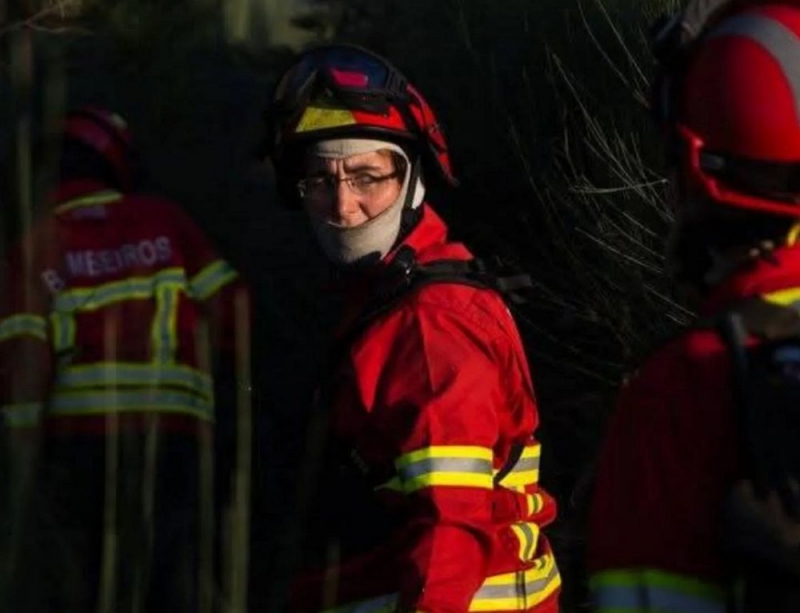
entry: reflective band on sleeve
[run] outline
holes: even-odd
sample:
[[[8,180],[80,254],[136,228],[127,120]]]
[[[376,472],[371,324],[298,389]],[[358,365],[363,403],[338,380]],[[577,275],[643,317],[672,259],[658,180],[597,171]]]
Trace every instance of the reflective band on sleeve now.
[[[127,300],[153,298],[157,286],[171,284],[183,288],[187,287],[184,269],[178,268],[167,268],[149,277],[132,277],[98,286],[74,289],[62,292],[56,298],[54,310],[62,312],[89,311],[96,310],[117,302]]]
[[[668,573],[653,569],[632,569],[626,570],[605,571],[592,576],[590,583],[596,608],[599,613],[623,610],[644,613],[652,611],[679,611],[683,613],[725,613],[725,598],[723,590],[713,585],[702,582],[692,578]]]
[[[9,427],[16,428],[32,427],[38,425],[41,419],[44,404],[41,402],[33,402],[29,403],[21,403],[5,405],[2,407],[3,419]]]
[[[121,193],[111,190],[103,190],[92,194],[71,200],[61,203],[55,209],[55,213],[60,214],[78,208],[86,206],[95,206],[119,201],[122,197]]]
[[[178,343],[176,326],[179,292],[179,287],[171,284],[159,285],[156,291],[156,311],[152,326],[151,337],[153,356],[153,361],[158,364],[168,364],[174,361]]]
[[[50,314],[50,318],[53,332],[53,348],[56,354],[70,350],[75,345],[76,329],[73,313],[56,311]]]
[[[107,390],[107,391],[55,392],[49,412],[54,416],[100,415],[109,413],[140,412],[182,414],[191,415],[204,420],[213,420],[213,408],[209,400],[194,394],[170,390],[124,391]]]
[[[408,493],[432,486],[459,486],[492,489],[492,450],[488,448],[465,446],[432,446],[406,454],[397,459],[395,463],[404,491]]]
[[[539,478],[539,471],[541,451],[541,445],[537,443],[535,444],[526,446],[517,462],[505,477],[501,480],[500,485],[507,488],[518,488],[537,483]]]
[[[548,554],[535,561],[532,568],[522,571],[489,577],[475,594],[469,608],[469,612],[522,611],[529,609],[542,602],[554,593],[561,586],[561,578],[553,556]]]
[[[172,386],[186,389],[211,400],[213,396],[213,387],[211,377],[202,371],[185,366],[104,362],[95,364],[68,366],[57,374],[56,388],[57,392],[65,392],[68,388],[109,387],[157,387]]]
[[[0,342],[8,340],[12,338],[23,336],[30,336],[42,340],[46,340],[47,336],[47,324],[45,318],[37,315],[27,314],[18,314],[4,318],[0,323]]]
[[[519,544],[519,559],[526,562],[531,560],[535,554],[538,542],[540,530],[537,524],[530,522],[519,522],[510,526],[518,540]]]
[[[237,272],[226,262],[222,260],[217,260],[206,267],[192,278],[190,282],[190,293],[195,297],[201,300],[205,300],[215,293],[223,286],[237,277]]]

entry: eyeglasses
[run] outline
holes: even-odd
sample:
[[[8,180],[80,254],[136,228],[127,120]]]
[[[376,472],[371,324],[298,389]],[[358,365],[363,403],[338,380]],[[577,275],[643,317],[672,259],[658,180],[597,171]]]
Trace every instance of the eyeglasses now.
[[[297,185],[298,192],[301,198],[315,199],[329,196],[335,192],[339,183],[345,183],[353,194],[363,197],[371,197],[378,194],[381,186],[387,181],[401,176],[402,171],[397,170],[385,175],[377,176],[366,174],[358,174],[341,178],[328,174],[316,176],[300,180]]]

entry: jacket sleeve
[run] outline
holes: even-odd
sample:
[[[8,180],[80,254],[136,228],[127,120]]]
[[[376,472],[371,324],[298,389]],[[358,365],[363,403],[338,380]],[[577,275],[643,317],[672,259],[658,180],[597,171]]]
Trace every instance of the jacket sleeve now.
[[[236,349],[234,340],[237,334],[237,320],[246,319],[246,325],[250,327],[251,299],[249,287],[234,268],[224,258],[220,257],[210,242],[197,225],[177,204],[167,201],[166,205],[171,212],[174,231],[178,238],[180,253],[186,273],[190,295],[201,304],[209,320],[212,336],[212,345],[220,349],[223,355],[232,355]],[[249,335],[249,328],[245,332]]]
[[[39,425],[49,392],[53,366],[53,359],[50,340],[54,323],[49,319],[50,300],[44,284],[40,277],[43,267],[38,253],[39,243],[44,238],[36,233],[11,253],[9,259],[4,264],[3,285],[0,297],[0,400],[2,423],[11,430],[21,432]]]
[[[720,612],[725,610],[718,528],[722,502],[735,476],[735,441],[731,417],[734,413],[725,356],[722,351],[683,349],[681,344],[674,344],[653,357],[622,391],[598,461],[598,470],[590,523],[589,563],[593,598],[597,612],[624,610],[639,613],[669,610],[677,613]]]
[[[405,310],[388,321],[378,332],[384,342],[369,342],[353,357],[364,405],[374,407],[379,439],[392,451],[396,477],[391,487],[404,494],[408,519],[404,545],[399,552],[400,610],[433,613],[465,613],[485,577],[492,544],[491,494],[493,486],[493,447],[497,444],[504,403],[501,369],[492,346],[495,339],[463,315],[446,309],[422,308]]]

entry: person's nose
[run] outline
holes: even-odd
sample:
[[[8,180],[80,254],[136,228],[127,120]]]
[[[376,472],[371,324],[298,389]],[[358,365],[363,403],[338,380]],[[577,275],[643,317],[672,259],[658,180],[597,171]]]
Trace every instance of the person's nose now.
[[[336,218],[336,223],[346,226],[356,224],[359,210],[360,210],[357,197],[346,183],[346,181],[339,181],[336,186],[334,194],[334,211]]]

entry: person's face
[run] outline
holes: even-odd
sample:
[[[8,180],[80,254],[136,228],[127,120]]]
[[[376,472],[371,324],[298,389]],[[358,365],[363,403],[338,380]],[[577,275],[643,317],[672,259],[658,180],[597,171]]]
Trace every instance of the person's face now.
[[[304,206],[309,216],[345,227],[356,227],[378,216],[396,201],[401,191],[403,178],[397,171],[393,157],[389,151],[376,151],[339,159],[323,158],[312,155],[306,163]]]

